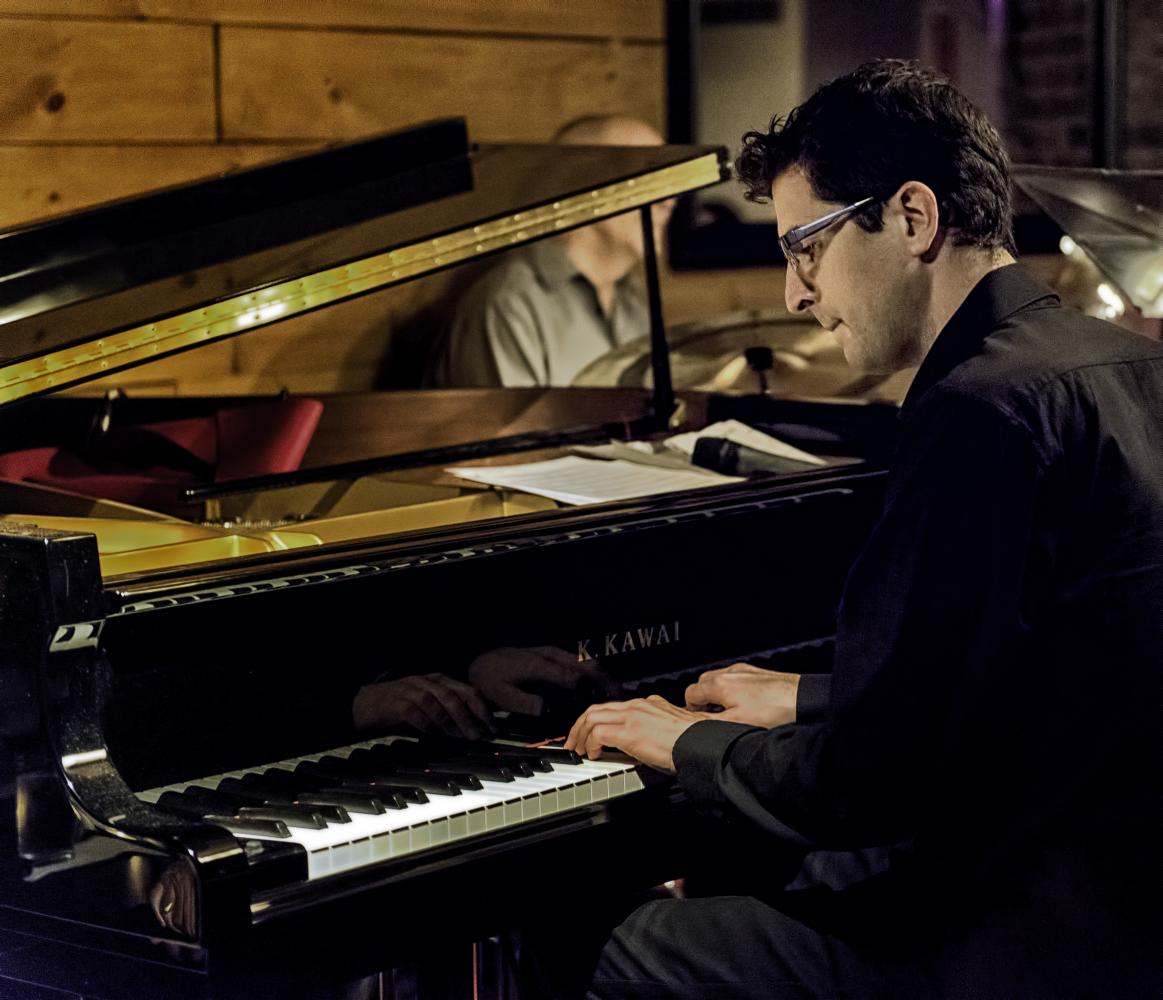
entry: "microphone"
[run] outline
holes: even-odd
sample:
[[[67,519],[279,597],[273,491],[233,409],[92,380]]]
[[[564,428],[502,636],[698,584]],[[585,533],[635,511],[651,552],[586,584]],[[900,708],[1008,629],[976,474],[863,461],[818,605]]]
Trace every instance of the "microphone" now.
[[[725,438],[703,437],[696,440],[692,458],[694,464],[725,475],[742,476],[761,472],[786,474],[816,468],[813,464],[783,457],[746,446]]]

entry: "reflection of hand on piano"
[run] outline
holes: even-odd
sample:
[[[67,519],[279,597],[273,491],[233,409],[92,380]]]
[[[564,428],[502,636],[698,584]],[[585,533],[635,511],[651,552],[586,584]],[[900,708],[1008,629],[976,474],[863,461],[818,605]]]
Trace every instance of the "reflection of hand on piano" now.
[[[591,705],[574,724],[563,746],[592,759],[600,758],[604,747],[613,747],[654,768],[674,773],[673,749],[680,736],[693,724],[704,719],[716,717],[677,707],[658,695],[653,695],[643,699]]]
[[[537,647],[502,647],[482,653],[470,665],[468,676],[475,688],[497,709],[526,716],[540,716],[544,707],[545,698],[530,687],[554,688],[577,692],[588,689],[594,696],[593,700],[605,700],[620,696],[619,687],[592,662],[579,662],[576,657],[557,647],[541,646]]]
[[[422,733],[438,733],[475,740],[492,731],[491,715],[480,695],[469,685],[438,673],[382,681],[364,686],[357,692],[352,708],[354,726],[360,730],[384,730],[408,726]]]
[[[197,889],[193,870],[186,860],[178,860],[166,867],[150,891],[149,898],[151,910],[161,926],[188,938],[194,937],[196,932],[196,909]]]
[[[737,663],[724,668],[708,671],[687,688],[685,698],[687,707],[692,710],[704,710],[709,706],[721,706],[722,710],[715,715],[717,719],[750,724],[770,728],[795,722],[799,674],[769,670],[743,663]]]

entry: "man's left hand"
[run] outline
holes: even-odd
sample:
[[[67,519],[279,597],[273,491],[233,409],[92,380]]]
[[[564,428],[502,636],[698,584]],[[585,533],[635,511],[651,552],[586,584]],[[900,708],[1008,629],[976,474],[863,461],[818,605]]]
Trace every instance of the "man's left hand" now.
[[[653,767],[674,773],[673,748],[678,739],[692,725],[708,716],[675,706],[660,696],[653,695],[645,699],[597,704],[588,708],[574,724],[565,742],[565,747],[592,759],[600,758],[603,747],[613,747]]]

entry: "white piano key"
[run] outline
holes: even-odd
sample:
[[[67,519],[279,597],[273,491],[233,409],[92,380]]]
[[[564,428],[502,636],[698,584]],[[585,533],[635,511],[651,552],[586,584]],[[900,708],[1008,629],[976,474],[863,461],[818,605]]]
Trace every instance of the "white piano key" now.
[[[459,796],[430,795],[426,803],[410,803],[403,809],[390,809],[381,814],[350,813],[350,823],[329,823],[324,830],[292,828],[290,841],[301,845],[308,854],[308,878],[315,879],[416,853],[435,847],[516,827],[521,824],[627,794],[644,787],[635,765],[621,761],[585,760],[575,765],[556,764],[551,772],[536,772],[530,777],[516,777],[513,782],[485,781],[480,790],[463,790]],[[138,793],[143,800],[154,803],[165,790],[180,791],[192,785],[215,789],[223,777],[235,777],[276,767],[292,770],[301,760],[316,760],[325,753],[345,757],[354,749],[394,741],[391,737],[306,756]],[[248,839],[269,839],[250,834]]]

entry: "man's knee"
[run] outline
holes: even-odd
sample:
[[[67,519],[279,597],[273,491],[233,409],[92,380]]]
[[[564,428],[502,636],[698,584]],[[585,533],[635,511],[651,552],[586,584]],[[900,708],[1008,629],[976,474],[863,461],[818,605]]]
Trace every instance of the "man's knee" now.
[[[600,957],[597,970],[597,977],[621,980],[652,978],[657,971],[666,972],[666,954],[674,944],[668,937],[668,929],[672,922],[672,913],[685,902],[677,899],[652,900],[638,907],[614,930]]]
[[[719,897],[715,898],[653,901],[637,908],[614,932],[600,956],[591,989],[590,998],[631,998],[748,996],[757,995],[751,987],[761,984],[773,970],[772,940],[779,938],[778,914],[756,899],[745,897]]]

